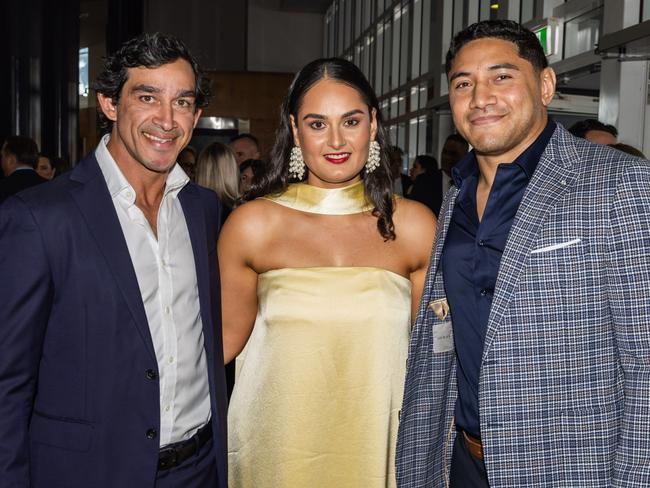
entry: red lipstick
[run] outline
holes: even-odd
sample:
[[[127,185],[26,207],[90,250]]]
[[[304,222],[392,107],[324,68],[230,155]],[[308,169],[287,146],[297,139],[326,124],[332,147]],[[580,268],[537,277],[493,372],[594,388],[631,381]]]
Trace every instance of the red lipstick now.
[[[333,164],[342,164],[346,162],[350,157],[350,153],[345,152],[343,153],[331,153],[324,155],[324,158],[329,162]]]

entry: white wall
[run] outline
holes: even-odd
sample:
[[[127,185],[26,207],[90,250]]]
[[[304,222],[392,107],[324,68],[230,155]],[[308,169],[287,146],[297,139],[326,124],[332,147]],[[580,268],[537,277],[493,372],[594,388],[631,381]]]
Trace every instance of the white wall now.
[[[320,14],[291,12],[267,9],[249,2],[248,24],[247,69],[251,71],[278,72],[296,72],[311,60],[322,57],[323,53],[324,23],[324,16]]]

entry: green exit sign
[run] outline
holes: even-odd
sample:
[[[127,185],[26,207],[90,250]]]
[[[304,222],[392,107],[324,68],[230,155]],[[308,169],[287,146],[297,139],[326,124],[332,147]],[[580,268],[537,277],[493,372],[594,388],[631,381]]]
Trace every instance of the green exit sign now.
[[[546,25],[534,30],[534,32],[539,40],[543,48],[545,55],[549,56],[553,54],[551,29],[549,25]]]

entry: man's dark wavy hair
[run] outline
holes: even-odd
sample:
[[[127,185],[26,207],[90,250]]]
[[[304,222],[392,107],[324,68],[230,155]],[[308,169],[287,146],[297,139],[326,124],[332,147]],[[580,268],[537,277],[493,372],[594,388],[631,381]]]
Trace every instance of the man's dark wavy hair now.
[[[392,240],[396,238],[392,216],[394,209],[390,164],[387,150],[389,146],[387,133],[384,127],[381,113],[376,95],[369,83],[359,68],[349,61],[338,58],[323,58],[311,62],[302,68],[291,83],[288,93],[281,107],[280,122],[271,156],[271,160],[262,176],[255,179],[251,188],[244,196],[244,200],[251,200],[268,194],[284,192],[291,181],[289,173],[289,158],[294,142],[290,116],[297,120],[298,112],[307,91],[320,80],[328,79],[348,85],[357,90],[370,112],[375,108],[377,124],[376,140],[380,147],[380,165],[372,172],[366,173],[364,168],[361,173],[364,183],[366,197],[373,206],[373,215],[378,218],[377,227],[380,234],[385,240]]]
[[[511,42],[517,46],[519,56],[530,62],[537,72],[540,72],[548,66],[548,61],[539,40],[533,32],[523,27],[519,23],[509,20],[487,20],[472,24],[456,34],[452,40],[446,56],[445,70],[448,77],[451,70],[452,64],[459,51],[468,43],[477,39],[490,38],[495,38]]]
[[[205,75],[197,62],[183,42],[174,37],[159,33],[149,34],[145,33],[124,43],[119,50],[105,59],[103,72],[97,78],[93,86],[95,91],[111,98],[115,104],[119,103],[122,89],[128,78],[128,69],[137,67],[154,68],[182,59],[186,60],[192,68],[195,78],[195,108],[202,108],[208,105],[211,94],[210,93],[209,80]],[[100,125],[104,131],[109,132],[112,128],[112,122],[100,111]]]
[[[572,134],[577,137],[585,139],[588,131],[598,131],[607,132],[617,139],[618,135],[618,131],[615,126],[603,123],[595,119],[585,119],[575,123],[567,130]]]

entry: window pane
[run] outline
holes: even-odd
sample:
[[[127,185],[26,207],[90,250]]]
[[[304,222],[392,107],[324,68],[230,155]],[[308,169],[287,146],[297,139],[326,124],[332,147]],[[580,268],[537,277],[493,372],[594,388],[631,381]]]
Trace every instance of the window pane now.
[[[392,66],[391,81],[390,86],[392,90],[399,86],[400,56],[400,39],[401,17],[401,9],[399,6],[394,9],[393,20]]]
[[[421,36],[422,14],[422,0],[414,0],[413,9],[413,18],[412,29],[413,33],[411,54],[412,58],[411,69],[411,79],[417,78],[420,74],[420,55],[422,39]]]
[[[388,18],[385,23],[384,36],[384,53],[382,93],[387,93],[390,89],[390,77],[392,66],[391,62],[392,52],[392,18]]]
[[[362,1],[364,0],[355,0],[356,9],[355,20],[355,31],[354,38],[355,40],[359,37],[361,33],[362,21]]]
[[[463,29],[463,6],[464,8],[463,2],[455,1],[453,3],[453,33],[455,34]]]
[[[430,46],[433,40],[430,35],[431,31],[431,0],[422,0],[422,16],[421,55],[421,66],[420,73],[425,74],[429,72],[430,60],[429,61],[430,53]]]
[[[380,102],[380,108],[384,122],[390,118],[389,101],[388,99],[385,99]]]
[[[364,32],[370,25],[371,15],[371,0],[364,0],[363,11],[363,28]]]
[[[377,17],[381,16],[384,12],[385,8],[385,4],[384,0],[377,0]]]
[[[521,16],[520,14],[521,23],[525,23],[533,19],[534,15],[535,0],[521,0]]]
[[[410,10],[408,5],[403,5],[401,12],[401,42],[400,48],[401,52],[400,59],[400,75],[399,84],[402,85],[409,79],[408,73],[409,63],[409,42],[410,20]]]
[[[376,39],[375,68],[374,89],[378,95],[383,93],[382,88],[382,83],[383,79],[382,75],[383,59],[383,48],[384,28],[383,23],[380,22],[376,28]]]
[[[397,146],[404,150],[405,154],[409,152],[406,149],[406,123],[402,123],[398,125],[397,132]]]
[[[338,9],[337,18],[338,33],[336,47],[336,54],[339,55],[344,52],[344,47],[343,43],[345,34],[344,33],[344,25],[345,27],[344,18],[345,6],[346,0],[340,0]]]
[[[416,86],[412,86],[410,89],[409,106],[409,111],[414,111],[418,109],[419,107],[419,90],[417,84]]]
[[[433,97],[433,80],[431,80],[426,83],[421,84],[419,87],[419,108],[425,108],[427,104],[428,98],[428,85],[432,86],[430,89],[432,93],[432,99]]]
[[[490,18],[491,12],[490,4],[491,6],[491,0],[480,0],[479,15],[479,20],[489,20]]]
[[[413,118],[409,120],[409,127],[408,150],[409,160],[413,161],[418,154],[420,154],[418,151],[418,118]]]
[[[398,103],[399,99],[398,95],[394,95],[390,97],[391,104],[390,102],[390,110],[391,118],[394,118],[398,116]]]
[[[353,0],[347,0],[345,6],[345,35],[344,50],[346,50],[350,47],[351,43],[352,25],[352,6]]]
[[[406,91],[403,91],[399,93],[398,98],[398,113],[400,116],[406,114],[407,95]]]
[[[642,14],[641,21],[643,21],[650,20],[650,0],[643,0],[642,7]]]
[[[567,58],[584,52],[593,51],[598,40],[601,25],[603,9],[602,7],[586,13],[568,21],[565,24],[565,33],[564,38],[565,50],[564,57]]]
[[[417,154],[431,154],[431,150],[427,148],[427,116],[420,116],[418,119],[418,143]]]
[[[397,130],[396,125],[391,125],[389,128],[389,135],[391,143],[391,144],[396,145],[397,145]]]

